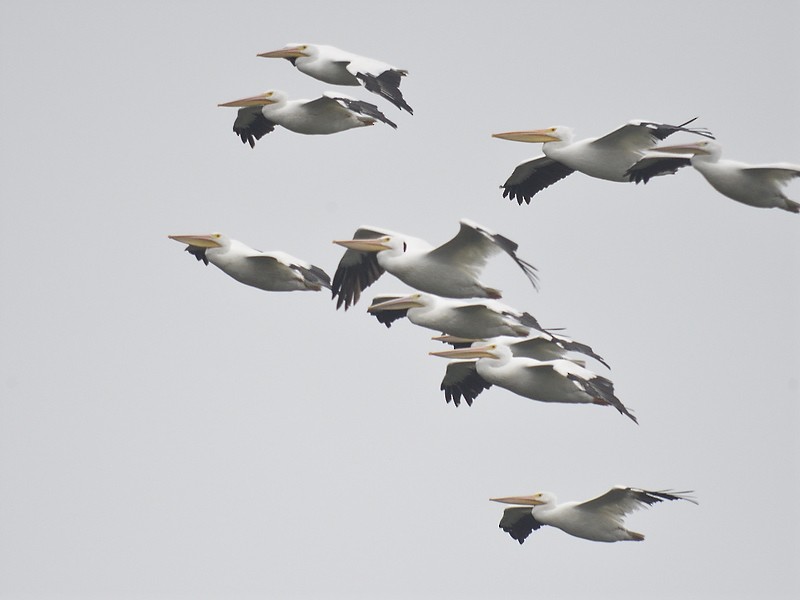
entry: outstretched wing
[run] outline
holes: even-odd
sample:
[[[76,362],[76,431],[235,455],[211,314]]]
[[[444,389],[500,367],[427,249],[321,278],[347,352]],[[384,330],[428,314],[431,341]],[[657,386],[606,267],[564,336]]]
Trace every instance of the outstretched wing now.
[[[612,406],[619,412],[638,424],[638,419],[624,405],[614,394],[613,382],[606,378],[592,373],[588,378],[583,374],[579,375],[570,372],[566,374],[566,377],[598,401],[605,404]]]
[[[250,106],[239,109],[233,126],[233,130],[241,139],[243,143],[249,143],[252,149],[255,145],[255,142],[265,135],[273,131],[276,126],[275,123],[264,117],[260,106]]]
[[[338,93],[325,92],[323,96],[303,106],[313,109],[327,101],[335,103],[338,107],[373,118],[387,124],[396,129],[397,125],[386,117],[378,108],[376,105],[350,97],[346,95]]]
[[[503,198],[508,197],[512,200],[516,200],[520,205],[524,202],[530,205],[531,198],[537,193],[571,174],[575,170],[543,155],[537,158],[523,162],[516,166],[511,175],[501,187],[503,191]]]
[[[697,504],[696,500],[687,494],[693,493],[688,491],[674,492],[670,490],[652,491],[622,486],[616,486],[604,494],[575,506],[576,509],[604,513],[620,518],[643,507],[667,500],[685,500]]]
[[[294,263],[290,266],[302,274],[308,285],[317,289],[324,287],[328,289],[332,289],[330,277],[323,269],[314,265],[302,265]]]
[[[456,407],[460,406],[462,396],[470,407],[473,401],[483,390],[489,389],[492,385],[483,379],[478,373],[475,365],[477,361],[452,361],[448,365],[439,390],[445,391],[445,398],[448,403],[452,401]]]
[[[506,252],[524,272],[535,288],[538,288],[538,279],[535,266],[519,258],[516,253],[518,244],[503,236],[490,231],[477,224],[463,218],[460,222],[460,229],[457,235],[446,243],[431,251],[429,255],[431,259],[440,260],[449,264],[460,264],[477,276],[485,265],[489,257],[501,251]]]
[[[402,110],[404,109],[413,115],[413,110],[404,99],[403,95],[399,88],[401,77],[406,75],[407,71],[396,69],[387,70],[377,75],[361,71],[354,69],[356,78],[360,80],[366,89],[384,98]]]
[[[590,346],[574,340],[565,336],[547,332],[559,346],[568,351],[577,352],[584,354],[593,358],[603,364],[605,367],[610,368],[608,364],[601,356],[594,352]]]
[[[691,159],[684,156],[672,156],[655,152],[646,153],[639,161],[638,161],[626,171],[625,176],[628,180],[637,184],[641,182],[645,184],[653,177],[671,174],[675,174],[679,169],[691,165]]]
[[[785,185],[792,179],[800,176],[800,166],[786,163],[777,163],[775,164],[770,164],[746,166],[741,169],[749,175],[752,175],[763,180],[766,184],[774,181],[778,181],[780,185]]]
[[[688,128],[687,125],[693,122],[696,117],[680,125],[673,125],[646,121],[634,120],[611,132],[593,141],[592,146],[600,147],[607,146],[614,149],[625,148],[641,151],[645,150],[662,141],[672,134],[680,131],[699,135],[713,139],[713,135],[707,130],[703,128]]]

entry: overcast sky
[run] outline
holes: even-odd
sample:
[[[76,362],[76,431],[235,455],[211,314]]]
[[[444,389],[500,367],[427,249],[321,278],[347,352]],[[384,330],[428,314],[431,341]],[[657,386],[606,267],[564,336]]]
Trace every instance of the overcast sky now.
[[[692,169],[639,186],[601,181],[576,173],[519,207],[497,189],[517,163],[540,153],[540,146],[492,139],[494,132],[569,124],[580,138],[603,134],[636,117],[677,124],[693,117],[716,134],[726,157],[751,162],[800,162],[800,86],[796,77],[798,2],[320,2],[301,2],[5,2],[0,9],[0,114],[2,159],[0,395],[0,595],[1,599],[300,598],[794,598],[800,586],[797,499],[800,489],[800,215],[749,207],[720,196]],[[505,256],[492,261],[482,280],[504,291],[504,301],[590,345],[607,360],[618,397],[639,417],[639,427],[609,407],[544,405],[492,387],[470,407],[446,405],[439,386],[447,361],[429,356],[431,332],[400,321],[388,331],[364,311],[373,295],[408,289],[386,274],[347,313],[336,311],[328,293],[269,293],[244,286],[188,255],[168,234],[222,232],[262,250],[281,249],[333,272],[344,249],[332,244],[366,223],[444,243],[464,216],[519,242],[519,254],[540,269],[540,293]],[[312,138],[278,128],[250,150],[230,131],[236,111],[216,104],[276,88],[309,99],[333,87],[300,74],[285,61],[255,57],[290,42],[325,42],[409,69],[402,87],[413,117],[360,88],[339,89],[378,105],[396,123]],[[644,543],[596,544],[544,527],[520,546],[497,527],[503,508],[487,498],[549,490],[564,500],[589,499],[616,484],[695,491],[700,504],[663,503],[629,517],[628,525],[648,537]]]

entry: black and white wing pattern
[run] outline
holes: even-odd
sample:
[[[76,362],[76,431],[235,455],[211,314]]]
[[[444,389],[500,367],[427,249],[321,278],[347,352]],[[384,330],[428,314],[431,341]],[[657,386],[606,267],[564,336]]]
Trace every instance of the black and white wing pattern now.
[[[325,92],[322,97],[304,106],[313,109],[313,103],[317,102],[332,101],[336,103],[341,107],[352,112],[364,115],[380,121],[396,129],[397,125],[386,117],[378,108],[376,105],[347,96],[339,93]]]
[[[670,490],[651,491],[630,487],[616,486],[600,496],[579,504],[574,508],[592,511],[605,512],[620,518],[641,508],[667,500],[685,500],[697,504],[696,500],[690,496],[692,492],[688,491],[675,492]]]
[[[536,289],[538,289],[538,282],[537,269],[531,264],[517,256],[518,244],[503,236],[495,233],[467,219],[461,219],[460,224],[460,229],[457,235],[449,241],[430,252],[430,257],[435,260],[439,259],[448,264],[464,264],[476,277],[487,262],[488,258],[501,251],[505,252],[517,263]]]
[[[332,289],[330,277],[323,269],[314,265],[308,265],[308,266],[295,263],[291,263],[291,268],[292,268],[301,274],[309,285],[318,289],[324,287],[328,289]]]
[[[354,68],[356,78],[359,79],[367,90],[379,95],[393,104],[400,109],[413,114],[413,109],[407,104],[399,87],[402,77],[408,74],[406,70],[394,69],[387,70],[377,75],[365,72],[361,72]]]
[[[586,377],[569,373],[565,376],[592,397],[604,403],[613,407],[636,423],[638,424],[637,418],[624,405],[615,395],[613,383],[608,379],[599,375],[594,374],[590,377]]]
[[[592,146],[602,147],[606,145],[610,149],[628,148],[641,151],[646,150],[676,132],[686,132],[714,139],[713,135],[706,129],[685,127],[697,119],[694,118],[680,125],[673,125],[648,121],[634,120],[603,136],[598,138],[592,142]]]

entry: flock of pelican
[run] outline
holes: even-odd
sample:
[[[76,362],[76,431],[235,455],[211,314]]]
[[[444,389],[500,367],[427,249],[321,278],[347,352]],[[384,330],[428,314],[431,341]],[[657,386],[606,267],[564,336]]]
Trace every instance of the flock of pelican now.
[[[533,315],[500,303],[501,291],[482,282],[479,276],[490,258],[501,253],[513,260],[535,289],[538,281],[536,267],[518,256],[518,243],[464,218],[455,237],[436,247],[421,239],[379,227],[360,226],[350,238],[332,242],[345,248],[332,279],[322,268],[281,251],[262,252],[219,233],[170,235],[200,262],[213,265],[241,283],[268,291],[331,291],[336,308],[355,306],[364,290],[387,272],[416,291],[375,296],[366,311],[388,328],[399,318],[441,334],[432,339],[453,346],[429,354],[450,359],[440,386],[447,402],[472,404],[478,395],[494,386],[542,403],[610,406],[637,424],[637,417],[616,397],[613,382],[587,368],[587,359],[609,366],[589,345],[542,327]],[[518,165],[502,186],[503,196],[528,205],[534,195],[576,171],[608,181],[642,183],[691,165],[719,192],[738,202],[758,207],[800,212],[800,205],[782,192],[789,180],[800,176],[800,166],[784,163],[752,165],[720,159],[721,148],[707,129],[688,127],[695,118],[679,125],[634,120],[603,136],[575,141],[572,129],[564,126],[493,134],[498,139],[542,144],[542,155]],[[654,491],[617,486],[593,500],[557,504],[553,493],[497,498],[492,501],[516,505],[505,510],[499,526],[521,544],[532,531],[548,524],[576,537],[602,542],[641,541],[645,536],[624,528],[624,516],[637,509],[667,500],[695,501],[688,492]],[[277,126],[305,135],[331,134],[380,122],[397,128],[375,105],[340,93],[326,92],[314,100],[291,100],[285,92],[274,90],[219,105],[239,108],[232,130],[250,146]],[[362,86],[402,110],[414,114],[399,89],[406,70],[329,46],[291,43],[282,48],[258,54],[259,58],[285,58],[300,72],[332,85]],[[703,140],[679,145],[657,145],[677,131],[698,136]]]
[[[543,155],[520,163],[502,186],[504,197],[529,204],[534,195],[576,171],[596,178],[619,182],[647,183],[652,177],[676,173],[679,169],[690,165],[700,172],[718,192],[741,203],[760,208],[779,208],[796,213],[800,212],[800,204],[786,197],[782,190],[791,179],[800,177],[800,165],[781,163],[754,165],[721,159],[721,146],[706,129],[686,128],[694,119],[677,126],[638,120],[634,120],[604,136],[574,141],[573,129],[561,125],[544,129],[498,133],[492,136],[504,140],[542,144]],[[658,142],[679,131],[700,135],[708,139],[688,144],[669,146],[657,146]]]

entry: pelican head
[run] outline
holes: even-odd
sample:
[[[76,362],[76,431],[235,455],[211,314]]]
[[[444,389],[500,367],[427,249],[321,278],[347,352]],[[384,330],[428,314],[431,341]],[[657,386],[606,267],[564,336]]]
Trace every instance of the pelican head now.
[[[257,57],[274,58],[284,58],[293,63],[298,58],[308,57],[313,55],[317,51],[314,46],[307,44],[289,44],[280,49],[267,52],[259,53]]]
[[[285,101],[287,97],[283,92],[272,90],[257,95],[223,103],[218,104],[219,107],[240,107],[263,106],[274,104]]]
[[[369,306],[367,310],[371,313],[380,312],[386,310],[401,310],[427,306],[429,302],[429,298],[426,294],[418,293],[394,298],[381,302]]]
[[[548,504],[555,504],[556,500],[555,496],[548,492],[541,492],[527,496],[506,497],[498,498],[492,498],[489,500],[501,503],[529,506],[536,506]]]
[[[570,141],[571,137],[571,132],[570,128],[559,126],[542,129],[509,132],[492,134],[492,137],[513,141],[532,143],[541,143],[565,141]]]
[[[203,248],[218,248],[223,247],[229,244],[229,241],[227,237],[220,233],[213,233],[209,234],[177,235],[168,235],[169,238],[188,245]]]

